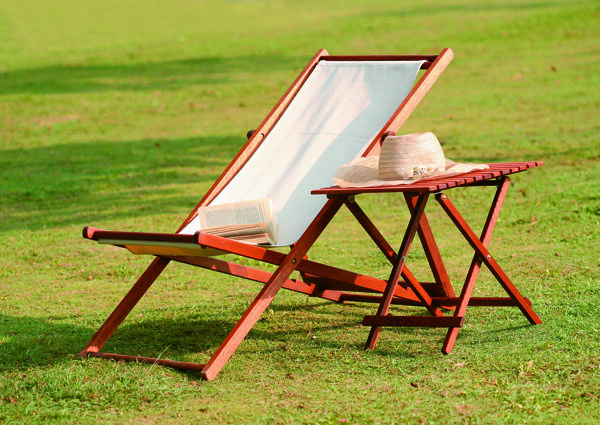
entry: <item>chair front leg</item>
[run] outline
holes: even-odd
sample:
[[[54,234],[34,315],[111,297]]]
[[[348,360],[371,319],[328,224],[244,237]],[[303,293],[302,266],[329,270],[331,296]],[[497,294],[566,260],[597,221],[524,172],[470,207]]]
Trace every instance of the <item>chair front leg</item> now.
[[[201,374],[204,379],[210,380],[214,379],[261,316],[271,303],[275,296],[292,273],[300,263],[321,233],[337,212],[343,203],[342,198],[335,198],[329,200],[318,215],[291,250],[245,312],[203,369]]]

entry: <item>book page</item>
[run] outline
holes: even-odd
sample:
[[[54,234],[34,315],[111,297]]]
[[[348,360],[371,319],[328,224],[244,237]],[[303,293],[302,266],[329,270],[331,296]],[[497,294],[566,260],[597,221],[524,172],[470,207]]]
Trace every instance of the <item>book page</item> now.
[[[261,233],[269,233],[269,227],[267,223],[251,223],[253,224],[239,225],[219,226],[205,229],[201,230],[204,232],[210,234],[218,235],[224,237],[240,236],[247,235],[251,235]]]
[[[228,225],[235,224],[235,215],[233,209],[226,209],[222,210],[217,208],[216,210],[204,211],[204,217],[205,225],[202,225],[202,228],[210,228],[224,226]]]
[[[211,227],[235,225],[271,222],[270,205],[270,201],[266,199],[253,200],[221,205],[209,206],[198,209],[198,216],[200,220],[201,229],[211,228]]]
[[[259,204],[256,206],[239,208],[234,211],[235,219],[235,224],[246,224],[255,223],[266,222],[265,213],[263,204]]]
[[[234,203],[204,207],[198,210],[198,217],[200,224],[201,231],[220,236],[236,239],[243,236],[245,239],[252,240],[252,235],[256,235],[256,243],[274,243],[276,238],[275,235],[278,227],[271,214],[271,207],[269,199],[259,199]]]

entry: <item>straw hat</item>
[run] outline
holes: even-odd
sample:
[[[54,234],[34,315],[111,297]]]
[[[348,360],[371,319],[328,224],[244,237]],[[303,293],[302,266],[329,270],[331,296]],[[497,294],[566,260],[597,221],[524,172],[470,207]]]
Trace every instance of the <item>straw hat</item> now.
[[[334,176],[334,183],[341,187],[364,187],[388,185],[410,184],[424,179],[448,177],[474,171],[488,168],[488,164],[458,163],[445,158],[442,148],[436,136],[429,132],[396,136],[388,136],[383,143],[380,156],[371,156],[358,158],[347,164],[340,167]]]

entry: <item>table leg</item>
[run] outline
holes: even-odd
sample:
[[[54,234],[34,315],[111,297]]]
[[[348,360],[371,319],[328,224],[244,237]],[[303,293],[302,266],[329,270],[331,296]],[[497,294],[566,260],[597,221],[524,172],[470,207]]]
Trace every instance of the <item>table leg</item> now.
[[[454,223],[476,252],[468,272],[455,312],[453,317],[463,317],[466,312],[482,262],[487,266],[498,281],[532,324],[537,324],[542,322],[522,296],[487,250],[497,220],[510,182],[509,177],[504,177],[498,187],[480,238],[478,238],[450,201],[446,195],[441,193],[436,195],[436,199]],[[451,353],[460,328],[450,326],[441,351],[445,354]]]
[[[414,210],[412,211],[410,220],[405,233],[391,272],[387,284],[383,297],[378,309],[376,316],[383,316],[387,315],[393,296],[395,290],[413,240],[421,221],[422,216],[429,197],[429,193],[420,193],[417,198]],[[407,282],[417,296],[431,313],[436,316],[443,316],[440,310],[434,306],[431,298],[419,283],[415,282]],[[372,326],[365,347],[367,349],[374,349],[381,331],[381,326]]]

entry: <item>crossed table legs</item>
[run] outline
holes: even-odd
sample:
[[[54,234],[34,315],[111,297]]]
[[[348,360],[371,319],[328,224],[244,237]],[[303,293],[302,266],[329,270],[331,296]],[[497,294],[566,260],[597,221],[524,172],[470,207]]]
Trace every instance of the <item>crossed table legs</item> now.
[[[365,348],[374,349],[383,326],[449,327],[442,349],[443,354],[451,353],[464,318],[468,305],[489,306],[517,306],[532,324],[540,324],[541,320],[532,309],[529,301],[522,296],[487,249],[510,181],[506,176],[497,181],[489,183],[498,186],[480,238],[476,235],[451,202],[446,193],[436,193],[435,198],[474,250],[475,254],[472,261],[459,297],[431,297],[418,281],[411,280],[406,282],[432,316],[398,316],[388,315],[389,308],[415,234],[419,228],[430,193],[426,191],[407,196],[417,198],[411,209],[411,216],[398,253],[393,262],[392,270],[376,315],[364,317],[363,324],[372,327]],[[496,279],[508,294],[510,298],[484,297],[473,298],[472,293],[482,263],[486,265]],[[453,316],[444,316],[439,306],[455,305]]]

